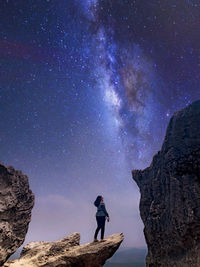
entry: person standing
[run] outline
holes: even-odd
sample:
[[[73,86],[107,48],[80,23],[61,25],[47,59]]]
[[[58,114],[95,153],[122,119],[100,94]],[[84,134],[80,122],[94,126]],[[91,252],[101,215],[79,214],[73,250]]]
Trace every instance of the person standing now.
[[[101,241],[104,241],[104,236],[105,226],[106,216],[109,223],[110,218],[105,206],[103,199],[103,197],[99,195],[94,202],[94,204],[97,208],[96,216],[97,226],[94,236],[94,242],[97,242],[97,236],[99,232],[100,228],[101,230]]]

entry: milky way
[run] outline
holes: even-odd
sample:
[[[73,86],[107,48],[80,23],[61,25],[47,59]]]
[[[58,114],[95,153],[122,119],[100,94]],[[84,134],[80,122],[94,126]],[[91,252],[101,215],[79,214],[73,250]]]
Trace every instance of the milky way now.
[[[99,85],[104,95],[104,101],[109,107],[116,125],[116,131],[118,131],[121,137],[124,147],[124,152],[131,166],[136,168],[145,166],[151,157],[152,149],[157,150],[157,136],[163,136],[162,129],[159,128],[160,118],[163,114],[162,105],[161,107],[159,96],[156,92],[158,89],[156,74],[151,62],[146,59],[139,47],[133,44],[133,47],[119,48],[112,43],[110,49],[111,51],[107,50],[106,38],[100,33],[98,40],[100,43],[98,49],[98,57],[96,65],[101,67],[95,68],[95,73],[99,74],[97,80],[99,81]],[[154,128],[158,129],[156,134]],[[152,121],[154,121],[154,124],[152,128]],[[149,147],[149,143],[151,143],[151,147]]]
[[[159,150],[161,136],[163,138],[168,117],[178,108],[180,101],[184,105],[189,104],[193,98],[199,95],[199,90],[195,88],[191,88],[192,94],[188,96],[188,90],[183,83],[182,78],[185,73],[188,77],[187,66],[183,67],[179,60],[179,51],[176,56],[174,49],[182,49],[185,45],[186,47],[180,57],[183,61],[189,54],[192,58],[195,48],[188,47],[188,40],[186,39],[180,44],[181,26],[185,26],[185,30],[190,27],[191,22],[196,29],[199,21],[195,19],[200,5],[192,1],[183,3],[183,1],[176,4],[163,1],[152,1],[149,4],[144,1],[90,1],[91,5],[89,11],[93,12],[92,21],[97,40],[97,66],[101,65],[100,72],[101,79],[97,78],[105,95],[105,101],[110,105],[124,145],[127,158],[131,165],[135,168],[146,166],[152,155],[152,151]],[[164,79],[165,75],[160,71],[168,60],[171,55],[171,60],[170,64],[175,64],[177,75],[175,81],[172,87],[169,80]],[[94,72],[96,73],[100,68],[97,67]],[[185,10],[187,5],[190,10]],[[196,48],[196,42],[192,45]],[[173,76],[171,76],[171,84],[173,80]],[[164,15],[163,19],[161,16],[162,12]],[[165,48],[167,42],[169,47]],[[148,17],[143,17],[145,13]],[[172,71],[169,68],[167,72]],[[154,48],[159,45],[158,49]],[[188,16],[192,13],[192,17]],[[174,27],[170,27],[171,23]],[[152,35],[150,39],[148,35]]]
[[[89,242],[92,238],[96,226],[94,200],[97,194],[103,194],[111,219],[106,226],[106,235],[115,232],[124,232],[126,237],[123,246],[145,246],[138,206],[139,200],[139,191],[131,176],[131,170],[147,167],[151,162],[153,156],[161,147],[167,125],[172,114],[200,97],[199,83],[200,73],[200,33],[200,1],[172,0],[88,0],[30,1],[0,0],[0,142],[1,146],[0,159],[3,163],[14,166],[28,175],[31,187],[37,198],[26,242],[34,240],[54,240],[76,231],[81,232],[81,242]]]

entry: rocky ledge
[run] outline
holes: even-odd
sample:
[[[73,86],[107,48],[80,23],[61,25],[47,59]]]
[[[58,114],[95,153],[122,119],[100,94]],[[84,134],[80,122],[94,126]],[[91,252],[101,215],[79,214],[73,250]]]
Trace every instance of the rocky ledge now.
[[[148,254],[146,260],[147,266],[152,267],[172,267],[195,267],[200,266],[200,101],[196,101],[182,110],[174,114],[169,123],[165,139],[161,150],[154,157],[150,166],[143,171],[137,170],[132,171],[133,177],[140,189],[141,194],[140,207],[140,212],[144,225],[144,232],[148,248]]]
[[[98,267],[103,266],[107,259],[111,257],[116,251],[120,245],[123,240],[123,233],[114,234],[108,237],[103,241],[93,242],[81,245],[79,244],[80,240],[80,233],[75,233],[71,235],[60,240],[53,242],[39,241],[41,242],[32,242],[25,246],[22,251],[19,259],[7,262],[2,266],[7,267],[16,267],[20,266],[29,267],[43,266],[47,267],[62,267],[66,266],[70,267],[74,266],[79,267]]]
[[[13,254],[24,241],[28,228],[29,223],[31,219],[31,211],[33,207],[34,203],[34,196],[32,192],[29,188],[28,178],[20,171],[14,170],[12,166],[7,167],[0,163],[0,267],[4,263],[11,254]]]

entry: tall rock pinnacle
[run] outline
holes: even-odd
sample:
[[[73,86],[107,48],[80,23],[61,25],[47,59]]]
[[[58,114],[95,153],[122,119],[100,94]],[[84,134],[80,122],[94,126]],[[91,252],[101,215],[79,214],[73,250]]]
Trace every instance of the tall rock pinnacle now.
[[[34,203],[34,196],[32,192],[29,188],[28,178],[21,171],[17,171],[12,167],[7,167],[1,164],[0,165],[0,266],[4,263],[11,254],[13,254],[24,241],[28,228],[29,223],[31,219],[31,211],[33,207]]]
[[[137,169],[132,171],[133,178],[136,182],[141,191],[140,212],[144,225],[144,233],[148,248],[148,254],[146,260],[147,266],[152,267],[195,267],[200,266],[200,101],[196,101],[190,105],[174,114],[169,123],[162,148],[153,158],[151,165],[142,171]]]

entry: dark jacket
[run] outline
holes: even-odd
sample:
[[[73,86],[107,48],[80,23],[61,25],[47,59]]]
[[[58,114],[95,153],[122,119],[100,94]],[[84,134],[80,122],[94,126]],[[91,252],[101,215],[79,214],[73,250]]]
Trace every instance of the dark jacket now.
[[[105,216],[109,217],[109,215],[105,207],[105,204],[104,203],[100,203],[100,204],[97,208],[96,216]]]

